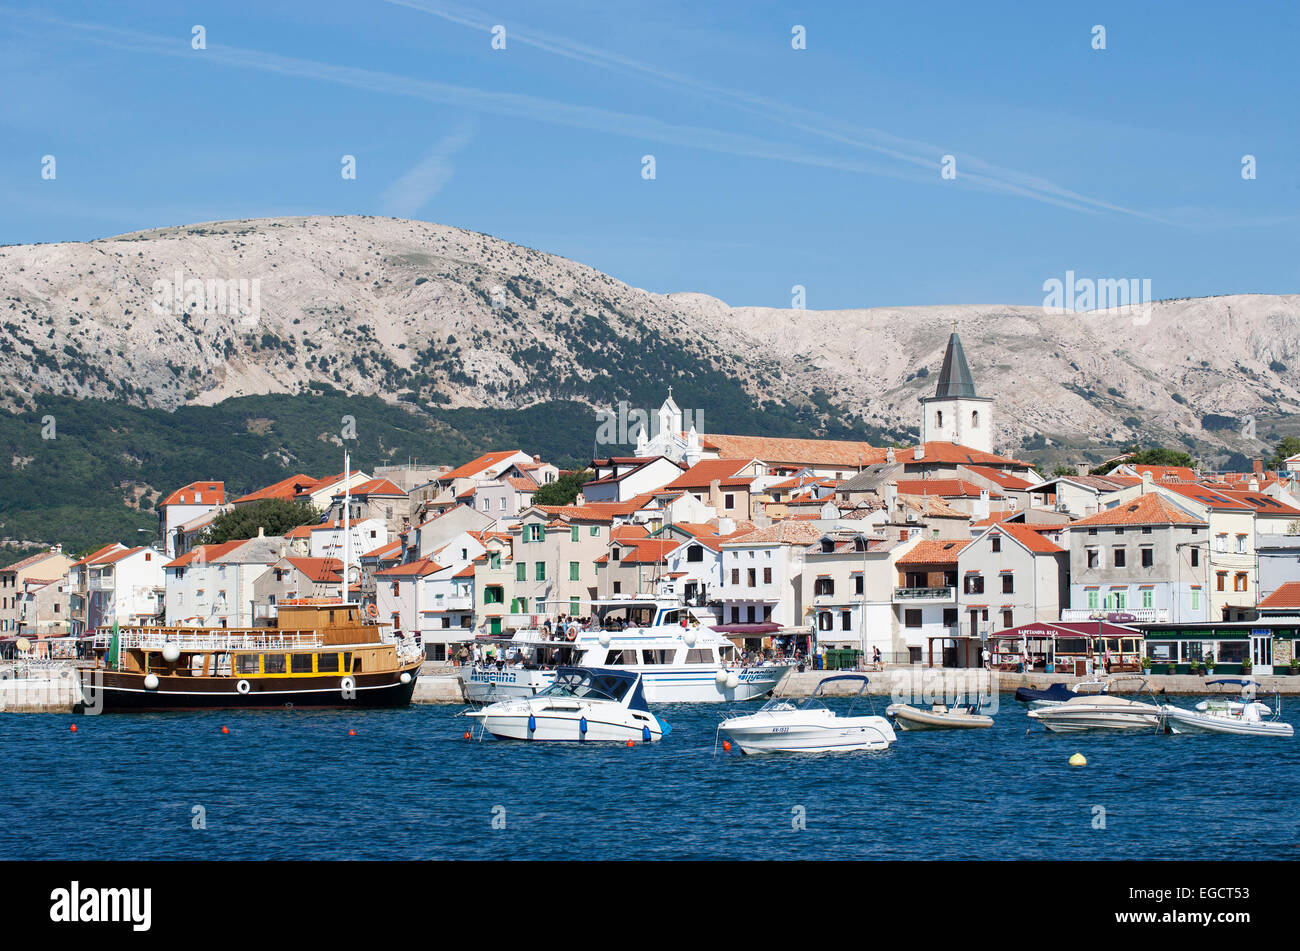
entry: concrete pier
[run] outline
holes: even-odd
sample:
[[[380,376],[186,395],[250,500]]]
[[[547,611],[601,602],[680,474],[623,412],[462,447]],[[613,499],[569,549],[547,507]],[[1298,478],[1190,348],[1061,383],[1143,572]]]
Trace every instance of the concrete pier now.
[[[73,713],[83,702],[77,670],[70,666],[65,668],[32,672],[17,677],[11,668],[0,672],[0,713]]]
[[[412,697],[412,703],[442,704],[467,704],[463,689],[463,685],[454,667],[426,664],[416,684]]]

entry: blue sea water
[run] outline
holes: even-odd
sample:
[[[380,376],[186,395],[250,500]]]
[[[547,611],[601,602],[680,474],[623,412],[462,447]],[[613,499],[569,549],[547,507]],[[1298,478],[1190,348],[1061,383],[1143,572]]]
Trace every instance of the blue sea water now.
[[[905,733],[889,752],[749,757],[713,752],[719,706],[664,706],[656,710],[674,729],[664,742],[633,747],[554,745],[463,738],[472,725],[456,706],[419,706],[397,711],[289,711],[99,716],[10,715],[0,718],[0,859],[1183,859],[1300,858],[1300,819],[1294,802],[1300,774],[1298,741],[1231,737],[1045,733],[1006,695],[990,731]],[[1075,751],[1088,757],[1086,768],[1067,765]],[[201,807],[206,828],[194,829],[195,807]]]

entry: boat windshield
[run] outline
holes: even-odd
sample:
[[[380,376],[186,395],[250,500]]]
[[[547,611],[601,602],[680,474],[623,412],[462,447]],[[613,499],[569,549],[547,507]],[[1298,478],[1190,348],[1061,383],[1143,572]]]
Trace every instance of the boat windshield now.
[[[637,675],[621,671],[578,668],[560,668],[553,683],[538,693],[537,697],[554,697],[605,700],[620,702],[637,683]]]
[[[809,697],[799,702],[786,698],[774,698],[770,700],[761,707],[759,712],[790,712],[802,710],[812,710],[827,709],[825,705],[819,698]]]

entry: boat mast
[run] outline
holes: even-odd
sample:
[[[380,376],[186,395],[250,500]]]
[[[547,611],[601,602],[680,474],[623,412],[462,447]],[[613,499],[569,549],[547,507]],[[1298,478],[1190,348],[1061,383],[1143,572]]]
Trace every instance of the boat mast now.
[[[348,604],[348,596],[349,592],[348,575],[351,552],[350,547],[350,456],[345,448],[345,465],[344,480],[345,484],[343,514],[343,529],[344,535],[342,576],[341,589],[341,601],[344,605]]]

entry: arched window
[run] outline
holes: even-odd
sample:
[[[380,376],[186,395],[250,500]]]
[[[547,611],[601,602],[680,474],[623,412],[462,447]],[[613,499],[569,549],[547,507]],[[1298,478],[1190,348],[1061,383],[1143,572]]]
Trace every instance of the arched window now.
[[[937,411],[936,416],[936,427],[942,428],[943,424],[943,415],[942,411]]]
[[[973,428],[979,428],[979,415],[978,411],[973,411],[971,415],[971,422]]]

